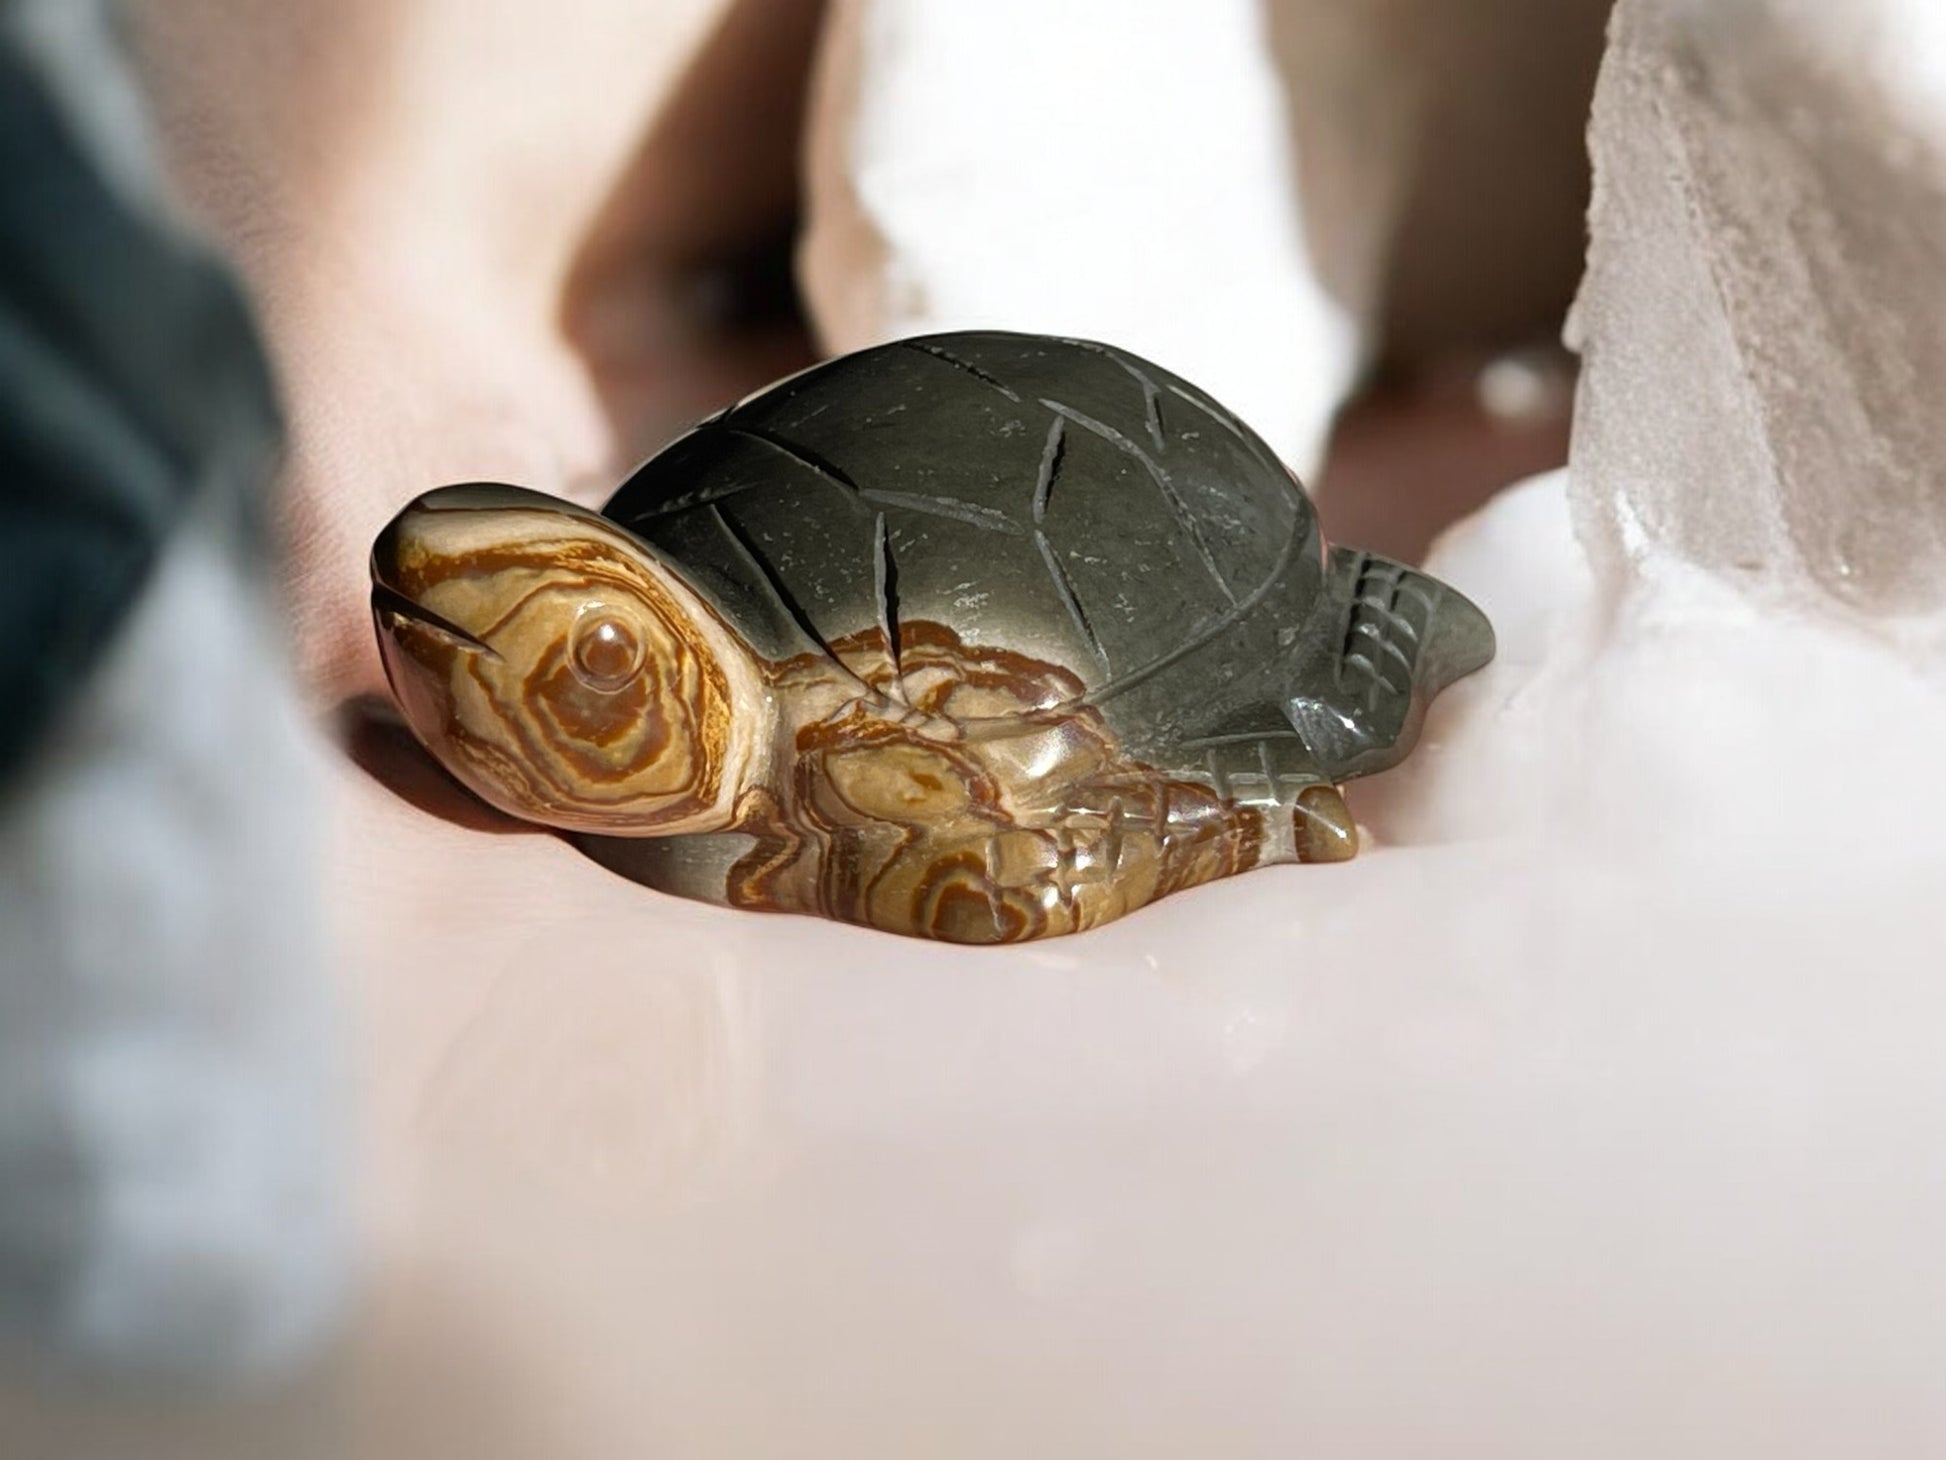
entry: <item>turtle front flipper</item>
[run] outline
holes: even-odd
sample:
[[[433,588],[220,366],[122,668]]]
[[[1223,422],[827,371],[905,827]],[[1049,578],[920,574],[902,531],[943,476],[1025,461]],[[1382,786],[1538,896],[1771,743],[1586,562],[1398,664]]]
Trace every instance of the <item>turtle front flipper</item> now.
[[[1263,841],[1259,862],[1344,862],[1358,851],[1358,832],[1331,772],[1300,733],[1273,707],[1266,706],[1231,715],[1212,732],[1182,742],[1185,772],[1206,781],[1224,803],[1254,809],[1261,815]]]
[[[1381,771],[1400,762],[1415,743],[1427,704],[1441,689],[1492,660],[1495,635],[1485,615],[1463,595],[1425,574],[1381,556],[1353,548],[1331,549],[1322,616],[1328,651],[1307,663],[1287,709],[1291,720],[1334,782]]]

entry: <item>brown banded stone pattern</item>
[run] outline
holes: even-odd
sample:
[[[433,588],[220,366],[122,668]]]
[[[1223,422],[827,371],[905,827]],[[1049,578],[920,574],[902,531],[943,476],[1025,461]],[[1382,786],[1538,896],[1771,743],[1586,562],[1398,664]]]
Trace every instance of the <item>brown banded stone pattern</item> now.
[[[764,789],[745,798],[741,828],[756,835],[755,848],[731,869],[724,899],[735,906],[822,915],[897,933],[968,943],[1012,942],[1086,930],[1175,891],[1257,866],[1264,846],[1260,812],[1223,801],[1208,787],[1170,778],[1125,756],[1098,713],[1081,704],[1082,686],[1068,671],[1008,651],[964,645],[950,627],[909,621],[895,657],[876,632],[831,644],[832,658],[810,654],[774,667],[779,700],[815,708],[796,731],[784,798]]]
[[[448,698],[431,718],[414,714],[415,723],[444,724],[449,742],[441,757],[466,780],[487,782],[516,810],[544,819],[567,805],[613,814],[603,829],[644,830],[716,799],[721,787],[731,723],[731,692],[718,658],[698,637],[692,619],[651,574],[587,543],[570,540],[428,558],[401,568],[399,589],[440,618],[486,626],[479,634],[501,652],[465,653],[426,623],[405,623],[393,632],[416,639],[408,652],[447,671],[434,679]],[[641,673],[626,674],[622,656],[640,660]]]

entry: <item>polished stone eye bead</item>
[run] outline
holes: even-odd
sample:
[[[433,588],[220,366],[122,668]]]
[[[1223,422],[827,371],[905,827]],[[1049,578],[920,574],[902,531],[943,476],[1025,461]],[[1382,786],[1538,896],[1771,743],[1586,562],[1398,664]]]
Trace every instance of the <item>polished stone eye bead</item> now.
[[[590,689],[603,693],[615,693],[631,684],[643,667],[645,652],[641,638],[621,616],[605,610],[584,615],[577,624],[570,659],[575,676]]]

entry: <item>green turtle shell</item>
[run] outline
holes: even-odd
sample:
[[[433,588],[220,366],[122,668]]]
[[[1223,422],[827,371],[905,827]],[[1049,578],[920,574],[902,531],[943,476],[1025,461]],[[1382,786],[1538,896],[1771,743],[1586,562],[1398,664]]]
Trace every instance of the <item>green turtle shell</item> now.
[[[749,398],[677,440],[638,470],[607,503],[606,514],[650,543],[740,630],[758,653],[776,662],[879,629],[894,646],[937,624],[971,646],[1005,650],[1062,667],[1132,746],[1167,747],[1299,696],[1307,663],[1324,668],[1340,660],[1349,593],[1326,602],[1327,561],[1314,510],[1297,481],[1256,433],[1191,383],[1129,353],[1092,342],[980,331],[899,341],[820,364]]]

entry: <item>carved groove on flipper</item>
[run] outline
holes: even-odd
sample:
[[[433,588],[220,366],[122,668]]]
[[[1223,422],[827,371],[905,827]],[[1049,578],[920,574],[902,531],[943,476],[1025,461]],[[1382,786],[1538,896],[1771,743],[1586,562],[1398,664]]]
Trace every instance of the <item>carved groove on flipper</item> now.
[[[1419,720],[1430,696],[1491,658],[1494,636],[1483,614],[1464,597],[1414,569],[1367,551],[1333,548],[1325,593],[1336,606],[1335,656],[1331,664],[1332,687],[1327,696],[1296,696],[1288,707],[1289,716],[1336,781],[1381,770],[1403,759],[1416,740]]]

